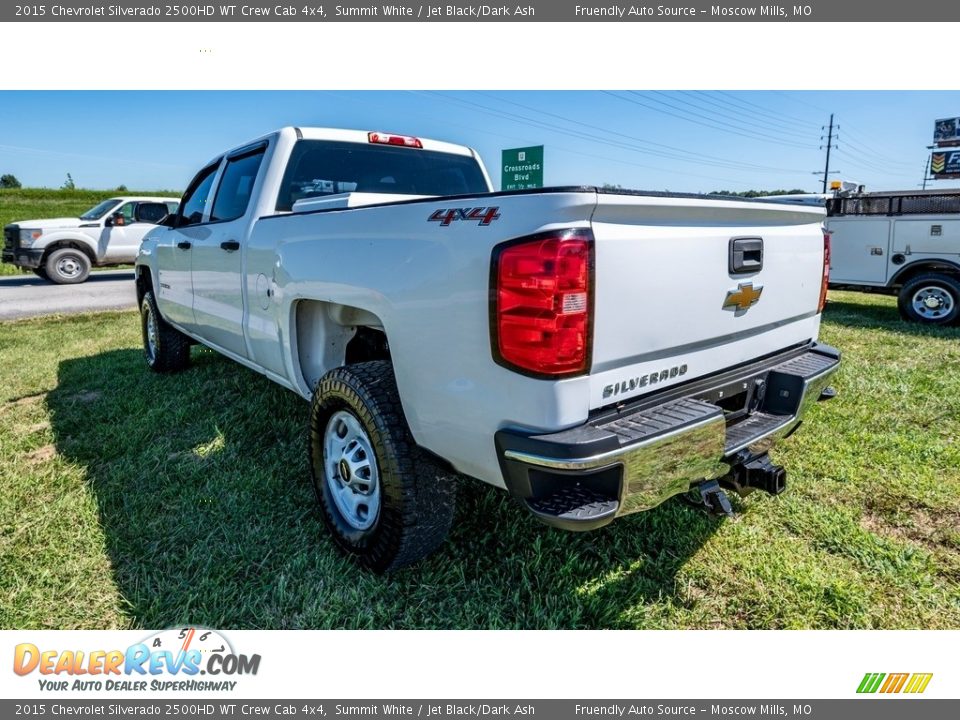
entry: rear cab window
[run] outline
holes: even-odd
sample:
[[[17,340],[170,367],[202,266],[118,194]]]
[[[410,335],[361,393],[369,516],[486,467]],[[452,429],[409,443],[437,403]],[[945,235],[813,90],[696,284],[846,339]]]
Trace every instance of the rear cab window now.
[[[475,157],[428,150],[349,142],[317,140],[300,140],[294,146],[281,184],[276,207],[276,211],[290,211],[297,200],[351,192],[363,192],[418,195],[439,195],[479,194],[490,192],[483,173]]]

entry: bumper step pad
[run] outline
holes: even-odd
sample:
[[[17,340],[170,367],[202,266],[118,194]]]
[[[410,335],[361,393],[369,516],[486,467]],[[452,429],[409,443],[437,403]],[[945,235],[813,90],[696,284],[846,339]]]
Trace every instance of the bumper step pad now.
[[[725,449],[725,453],[729,455],[748,445],[755,440],[774,431],[780,426],[792,420],[791,416],[775,415],[763,412],[756,412],[741,421],[727,426]]]
[[[550,495],[542,498],[526,500],[526,503],[531,512],[542,519],[565,521],[587,529],[587,525],[603,521],[616,515],[619,508],[618,500],[603,495],[587,488],[571,485],[559,489]]]
[[[621,446],[647,440],[668,432],[674,432],[693,424],[723,415],[719,407],[700,400],[689,398],[682,399],[644,411],[620,417],[607,423],[596,425],[597,429],[609,432],[618,436]]]

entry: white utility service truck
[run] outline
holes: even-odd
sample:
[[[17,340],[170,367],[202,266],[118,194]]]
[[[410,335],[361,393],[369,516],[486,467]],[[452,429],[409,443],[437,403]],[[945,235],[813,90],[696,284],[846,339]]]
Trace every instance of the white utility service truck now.
[[[135,267],[146,363],[156,371],[180,370],[188,365],[191,343],[199,342],[311,400],[308,456],[322,517],[339,545],[379,572],[417,561],[440,545],[453,520],[454,476],[469,476],[507,490],[544,523],[572,530],[588,530],[686,493],[714,512],[731,511],[725,490],[783,492],[786,472],[768,458],[768,449],[795,430],[813,402],[833,395],[826,383],[839,365],[839,352],[816,342],[827,289],[828,243],[823,233],[824,208],[713,197],[564,187],[495,193],[478,155],[468,147],[380,132],[288,127],[215,157],[192,180],[176,213],[145,238]]]
[[[863,289],[882,289],[897,293],[899,311],[904,320],[940,325],[955,323],[960,317],[960,190],[918,191],[860,193],[837,196],[826,201],[828,214],[827,227],[831,235],[831,285]]]

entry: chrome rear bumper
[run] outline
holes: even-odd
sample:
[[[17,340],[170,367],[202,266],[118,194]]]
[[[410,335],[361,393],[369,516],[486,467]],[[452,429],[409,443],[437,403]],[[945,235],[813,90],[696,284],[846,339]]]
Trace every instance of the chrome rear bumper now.
[[[497,432],[496,442],[507,487],[546,523],[570,529],[589,529],[603,525],[618,516],[655,507],[672,496],[687,492],[692,484],[726,475],[734,463],[764,454],[778,441],[797,428],[811,404],[819,399],[840,362],[840,352],[828,346],[814,344],[781,356],[760,361],[706,380],[698,380],[597,416],[584,425],[556,433],[532,435],[506,431]]]

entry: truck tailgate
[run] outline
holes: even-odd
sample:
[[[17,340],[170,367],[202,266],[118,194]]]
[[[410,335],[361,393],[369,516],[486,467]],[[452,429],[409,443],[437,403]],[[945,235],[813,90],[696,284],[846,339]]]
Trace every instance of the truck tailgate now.
[[[595,241],[595,296],[592,368],[590,379],[590,408],[598,408],[731,367],[816,338],[819,322],[818,305],[823,267],[823,209],[792,204],[662,196],[601,193],[591,222]],[[732,265],[731,255],[746,250],[747,264],[738,273]],[[757,247],[762,245],[762,267],[756,268]]]

